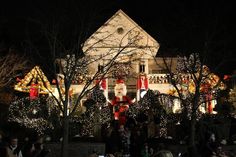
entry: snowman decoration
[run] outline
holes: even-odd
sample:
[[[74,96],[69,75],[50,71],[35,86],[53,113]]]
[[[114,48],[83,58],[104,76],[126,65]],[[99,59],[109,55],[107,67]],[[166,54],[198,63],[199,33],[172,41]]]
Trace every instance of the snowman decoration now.
[[[114,88],[115,97],[114,98],[111,102],[111,104],[113,111],[114,119],[118,121],[120,126],[123,125],[125,125],[127,117],[126,118],[126,114],[128,110],[130,105],[134,103],[135,99],[130,99],[127,95],[126,97],[127,91],[127,89],[123,79],[118,79]]]

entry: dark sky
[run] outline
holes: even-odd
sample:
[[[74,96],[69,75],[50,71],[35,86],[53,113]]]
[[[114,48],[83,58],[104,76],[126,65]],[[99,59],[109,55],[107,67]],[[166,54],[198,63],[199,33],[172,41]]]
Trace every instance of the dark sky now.
[[[235,29],[236,25],[235,19],[236,15],[236,9],[232,2],[227,1],[185,0],[122,0],[69,0],[59,1],[47,0],[43,1],[31,0],[9,0],[1,3],[0,10],[0,45],[15,45],[25,51],[22,43],[31,40],[36,48],[41,48],[43,36],[40,34],[42,29],[41,24],[46,24],[55,21],[61,21],[61,25],[65,25],[65,27],[68,32],[78,25],[80,25],[82,20],[90,24],[86,32],[88,37],[90,35],[107,20],[119,9],[121,9],[161,44],[159,53],[165,55],[188,54],[194,52],[207,53],[203,55],[210,67],[215,69],[220,73],[231,73],[236,66],[236,56],[234,40],[236,33]],[[36,54],[30,54],[36,56],[43,53],[42,49]],[[37,53],[31,51],[29,53]]]

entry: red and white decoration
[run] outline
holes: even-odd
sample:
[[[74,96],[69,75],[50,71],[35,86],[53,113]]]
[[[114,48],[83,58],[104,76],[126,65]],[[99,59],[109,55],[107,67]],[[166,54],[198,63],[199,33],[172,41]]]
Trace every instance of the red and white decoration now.
[[[105,97],[108,98],[108,80],[106,79],[97,79],[95,82],[95,84],[99,84],[101,90],[103,90],[104,94]]]
[[[143,98],[143,97],[146,93],[148,89],[148,79],[146,75],[147,74],[140,74],[137,81],[137,90],[138,100],[139,98]]]
[[[123,79],[118,79],[114,88],[115,96],[111,103],[113,109],[114,119],[119,121],[119,125],[124,125],[126,122],[126,113],[128,110],[130,105],[134,103],[134,100],[130,99],[127,95],[126,97],[127,91],[127,89]]]
[[[97,79],[96,82],[96,84],[99,84],[101,90],[105,90],[103,91],[107,90],[107,80],[106,79],[102,79],[102,80]]]

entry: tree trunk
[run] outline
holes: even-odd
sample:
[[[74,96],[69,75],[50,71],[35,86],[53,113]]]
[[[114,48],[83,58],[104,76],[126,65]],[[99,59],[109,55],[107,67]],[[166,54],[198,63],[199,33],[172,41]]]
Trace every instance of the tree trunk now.
[[[195,139],[196,131],[196,113],[195,111],[192,115],[191,123],[190,138],[190,155],[193,157],[197,157],[197,151]]]
[[[191,120],[190,137],[190,148],[191,154],[189,154],[193,157],[197,157],[198,156],[196,144],[195,140],[196,132],[196,126],[197,110],[198,106],[199,96],[200,95],[198,91],[195,95],[195,96],[192,108]],[[197,86],[196,90],[199,91],[199,86]]]
[[[67,116],[66,115],[63,119],[63,139],[61,149],[62,147],[61,152],[61,157],[68,157],[68,143],[69,129],[69,117]]]

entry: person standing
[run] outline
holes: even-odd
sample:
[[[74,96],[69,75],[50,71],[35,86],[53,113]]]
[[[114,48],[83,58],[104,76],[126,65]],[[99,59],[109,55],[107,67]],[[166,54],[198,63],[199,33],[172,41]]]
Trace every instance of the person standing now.
[[[3,135],[3,131],[2,133],[0,129],[0,148],[4,147],[5,146],[4,144]]]
[[[44,142],[43,137],[39,137],[35,143],[33,145],[31,149],[31,157],[45,157],[49,154],[47,153],[50,153],[50,150],[44,147]]]
[[[149,147],[147,142],[145,142],[141,150],[141,157],[150,157],[149,151]]]
[[[8,145],[6,149],[7,149],[7,155],[10,157],[23,157],[21,150],[21,149],[18,145],[18,138],[13,136],[14,137],[10,137],[9,145]]]
[[[2,133],[0,129],[0,157],[5,157],[6,155],[6,146],[5,142],[3,138],[3,131]]]

